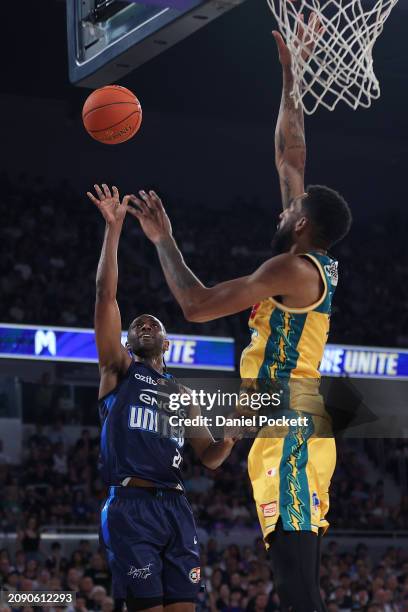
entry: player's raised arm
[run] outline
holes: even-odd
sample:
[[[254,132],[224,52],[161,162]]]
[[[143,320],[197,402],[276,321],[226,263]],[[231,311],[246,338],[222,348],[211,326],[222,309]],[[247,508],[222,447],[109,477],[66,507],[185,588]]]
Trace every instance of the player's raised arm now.
[[[275,161],[279,176],[282,198],[282,203],[284,210],[288,207],[293,199],[303,194],[304,190],[304,180],[306,157],[306,149],[303,108],[300,104],[296,110],[293,97],[291,95],[294,83],[293,79],[291,54],[282,36],[278,31],[272,32],[278,48],[280,62],[282,67],[283,83],[281,103],[275,134]],[[315,31],[317,36],[321,33],[322,29],[319,21],[313,12],[309,19],[309,27]],[[307,45],[303,28],[298,28],[297,36],[304,41],[304,53],[308,53],[308,48],[312,48],[313,42]]]
[[[204,286],[186,264],[173,236],[170,221],[159,197],[152,191],[147,194],[141,190],[139,199],[132,195],[131,200],[136,204],[137,209],[128,207],[129,213],[137,217],[146,236],[155,244],[168,286],[181,307],[186,319],[195,322],[204,322],[237,313],[270,296],[296,297],[305,305],[313,303],[318,296],[308,294],[308,283],[316,274],[314,267],[307,261],[291,253],[284,253],[268,260],[257,269],[253,274],[217,284],[209,288]],[[300,216],[296,226],[300,232],[309,221]],[[282,216],[288,214],[287,210]]]
[[[118,277],[117,253],[123,222],[125,217],[128,198],[126,197],[120,203],[119,194],[117,188],[113,187],[111,192],[104,183],[101,190],[99,186],[95,184],[96,197],[88,191],[87,195],[100,211],[106,221],[104,239],[97,271],[96,282],[95,329],[101,377],[100,390],[100,396],[105,395],[115,387],[121,374],[125,372],[130,363],[131,359],[126,350],[121,343],[121,320],[119,308],[116,300]]]
[[[282,67],[283,82],[281,104],[275,132],[275,161],[280,183],[283,209],[287,208],[294,197],[298,196],[304,192],[304,177],[306,157],[306,149],[303,110],[301,106],[296,109],[291,93],[293,86],[293,76],[291,66],[291,55],[280,33],[273,32],[278,47],[279,57]]]

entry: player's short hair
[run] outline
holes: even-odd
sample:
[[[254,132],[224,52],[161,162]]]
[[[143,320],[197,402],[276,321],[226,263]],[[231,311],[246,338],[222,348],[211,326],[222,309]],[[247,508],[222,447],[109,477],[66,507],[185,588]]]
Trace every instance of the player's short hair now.
[[[325,248],[329,248],[344,238],[348,233],[352,223],[352,214],[349,206],[345,199],[336,191],[323,185],[309,185],[306,190],[307,195],[302,202],[302,207],[315,228],[313,237],[316,245]]]

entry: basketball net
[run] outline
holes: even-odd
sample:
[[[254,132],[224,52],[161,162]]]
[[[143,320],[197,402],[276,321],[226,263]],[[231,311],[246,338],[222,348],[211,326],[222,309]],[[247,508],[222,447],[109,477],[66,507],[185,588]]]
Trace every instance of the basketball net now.
[[[372,53],[375,41],[382,32],[385,22],[398,0],[267,0],[292,56],[292,69],[294,77],[294,86],[292,94],[297,108],[301,103],[306,114],[313,114],[320,104],[332,112],[340,100],[355,110],[359,107],[370,108],[372,100],[380,98],[380,86],[374,72]],[[312,11],[320,21],[323,30],[319,35],[307,20]],[[305,33],[300,41],[297,33],[300,26]]]

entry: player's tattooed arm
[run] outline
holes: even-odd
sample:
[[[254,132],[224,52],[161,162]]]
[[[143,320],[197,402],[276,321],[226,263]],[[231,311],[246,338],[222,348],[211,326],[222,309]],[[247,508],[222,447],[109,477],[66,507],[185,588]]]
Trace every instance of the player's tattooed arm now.
[[[273,34],[277,44],[280,60],[282,67],[283,83],[281,103],[275,133],[275,161],[280,183],[283,209],[287,208],[294,197],[298,196],[304,192],[304,177],[306,158],[306,147],[303,110],[301,106],[296,109],[291,93],[294,84],[291,66],[291,54],[280,33],[274,32]]]
[[[121,343],[121,318],[119,308],[116,300],[118,277],[117,252],[128,200],[127,196],[120,202],[119,193],[116,187],[112,187],[112,192],[104,183],[101,190],[100,185],[95,185],[96,198],[91,192],[87,193],[88,197],[96,206],[105,220],[105,232],[96,277],[95,326],[96,339],[101,373],[101,384],[100,395],[107,393],[117,384],[116,375],[128,367],[130,358]]]
[[[138,219],[145,234],[155,244],[168,286],[181,307],[186,319],[195,322],[205,322],[243,311],[258,302],[272,295],[289,296],[304,300],[306,305],[314,301],[307,293],[310,283],[315,281],[316,268],[306,260],[289,253],[273,257],[260,266],[253,274],[217,284],[212,287],[206,287],[187,266],[172,234],[171,224],[160,199],[154,192],[140,192],[140,198],[129,196],[137,208],[128,207],[130,214]]]
[[[139,198],[132,194],[129,199],[135,206],[128,206],[129,213],[138,219],[143,231],[156,247],[160,261],[168,286],[181,307],[186,317],[191,308],[192,302],[196,300],[201,291],[205,291],[205,287],[186,264],[173,236],[171,224],[160,198],[154,191],[147,192],[139,191]]]
[[[291,94],[294,84],[294,79],[292,69],[292,59],[290,51],[284,40],[279,32],[274,31],[273,35],[277,45],[283,76],[283,85],[281,102],[275,135],[275,160],[280,182],[283,208],[287,208],[293,199],[304,193],[304,179],[306,159],[306,146],[303,107],[299,104],[297,109]],[[297,38],[302,44],[303,55],[307,56],[313,50],[315,38],[321,35],[324,30],[316,14],[312,12],[309,18],[307,29],[301,23],[298,27]],[[312,31],[314,36],[309,36]]]

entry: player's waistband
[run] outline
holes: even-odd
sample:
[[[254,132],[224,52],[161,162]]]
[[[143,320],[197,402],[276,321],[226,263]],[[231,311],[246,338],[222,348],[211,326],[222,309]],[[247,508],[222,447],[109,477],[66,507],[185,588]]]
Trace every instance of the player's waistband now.
[[[112,498],[139,499],[143,496],[148,497],[156,497],[160,498],[184,495],[184,490],[174,488],[152,487],[141,487],[110,486],[108,492],[108,496]]]

